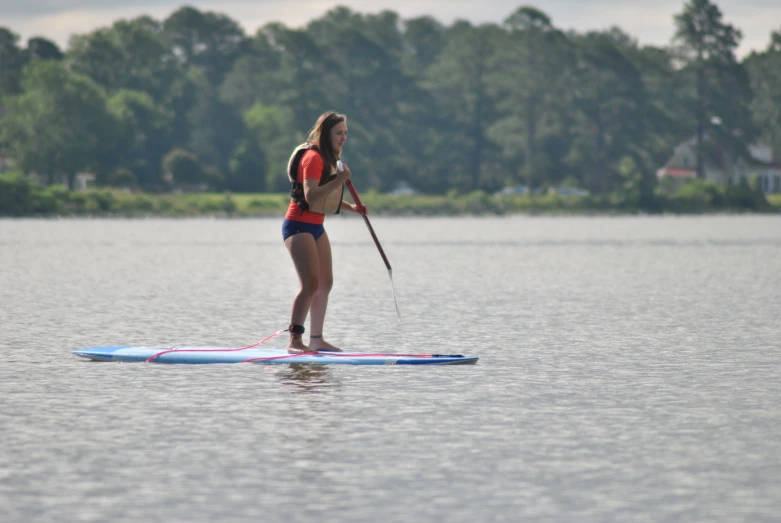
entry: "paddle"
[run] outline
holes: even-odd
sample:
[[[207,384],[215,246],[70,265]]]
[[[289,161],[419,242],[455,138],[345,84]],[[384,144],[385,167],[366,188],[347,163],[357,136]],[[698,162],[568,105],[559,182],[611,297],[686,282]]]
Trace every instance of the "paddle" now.
[[[380,254],[388,271],[389,277],[391,282],[395,308],[396,308],[397,316],[401,318],[395,294],[395,289],[392,278],[392,269],[389,261],[381,245],[365,212],[360,212],[368,229]],[[364,207],[356,190],[350,179],[346,181],[347,187],[354,201],[354,203],[360,207]],[[341,171],[344,169],[340,159],[337,163],[337,168]]]

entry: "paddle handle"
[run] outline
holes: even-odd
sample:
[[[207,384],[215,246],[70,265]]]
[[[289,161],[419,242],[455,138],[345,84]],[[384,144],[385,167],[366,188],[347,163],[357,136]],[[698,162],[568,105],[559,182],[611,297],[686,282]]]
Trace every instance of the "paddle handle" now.
[[[349,179],[345,182],[352,197],[354,201],[357,205],[361,206],[363,205],[357,192],[351,180],[350,181]]]
[[[390,273],[392,271],[390,263],[375,233],[367,216],[365,213],[360,213],[362,216],[387,269]],[[345,183],[355,203],[359,206],[363,207],[363,205],[354,186],[349,178]]]

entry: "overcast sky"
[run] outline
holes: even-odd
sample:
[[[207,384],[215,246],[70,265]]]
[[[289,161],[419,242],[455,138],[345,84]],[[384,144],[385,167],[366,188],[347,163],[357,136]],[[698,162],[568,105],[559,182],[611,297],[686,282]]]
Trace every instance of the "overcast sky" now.
[[[582,31],[603,29],[616,25],[643,44],[664,45],[669,43],[674,31],[673,16],[682,10],[684,0],[554,0],[519,2],[504,0],[343,0],[338,2],[322,0],[196,0],[189,2],[174,0],[0,0],[0,26],[9,28],[26,40],[32,36],[45,36],[66,49],[69,35],[89,32],[99,27],[111,25],[117,19],[134,17],[145,14],[161,21],[182,5],[191,5],[200,9],[221,12],[239,22],[249,34],[269,22],[276,21],[291,27],[300,27],[339,4],[361,13],[376,13],[388,8],[405,19],[428,14],[448,25],[457,19],[465,19],[474,23],[489,22],[499,23],[521,5],[531,5],[547,13],[558,28]],[[781,0],[716,0],[726,20],[744,33],[738,53],[741,57],[752,50],[762,50],[768,45],[771,30],[781,30]]]

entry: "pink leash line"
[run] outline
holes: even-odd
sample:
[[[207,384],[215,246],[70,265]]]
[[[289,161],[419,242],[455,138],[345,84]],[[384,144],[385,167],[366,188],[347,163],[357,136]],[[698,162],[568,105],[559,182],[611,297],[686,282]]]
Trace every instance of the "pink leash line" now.
[[[355,357],[393,357],[397,358],[402,357],[408,357],[431,358],[437,356],[433,354],[404,354],[382,353],[342,353],[325,351],[319,352],[312,351],[308,352],[268,357],[248,359],[239,363],[243,363],[265,361],[280,359],[286,359],[304,356],[313,356],[315,355],[333,357],[344,357],[348,358]]]
[[[232,349],[185,349],[179,350],[175,349],[165,350],[150,356],[145,362],[147,363],[165,354],[173,352],[231,352],[249,349],[256,347],[284,332],[288,332],[288,329],[284,329],[276,332],[256,343],[250,346]]]

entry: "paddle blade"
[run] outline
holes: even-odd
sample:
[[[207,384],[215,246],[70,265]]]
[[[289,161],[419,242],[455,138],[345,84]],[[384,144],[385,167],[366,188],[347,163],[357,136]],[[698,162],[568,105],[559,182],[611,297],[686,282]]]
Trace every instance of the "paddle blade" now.
[[[391,284],[395,308],[396,310],[398,319],[401,319],[400,311],[398,305],[395,293],[395,287],[393,283],[392,274],[392,269],[389,268],[388,271]]]

